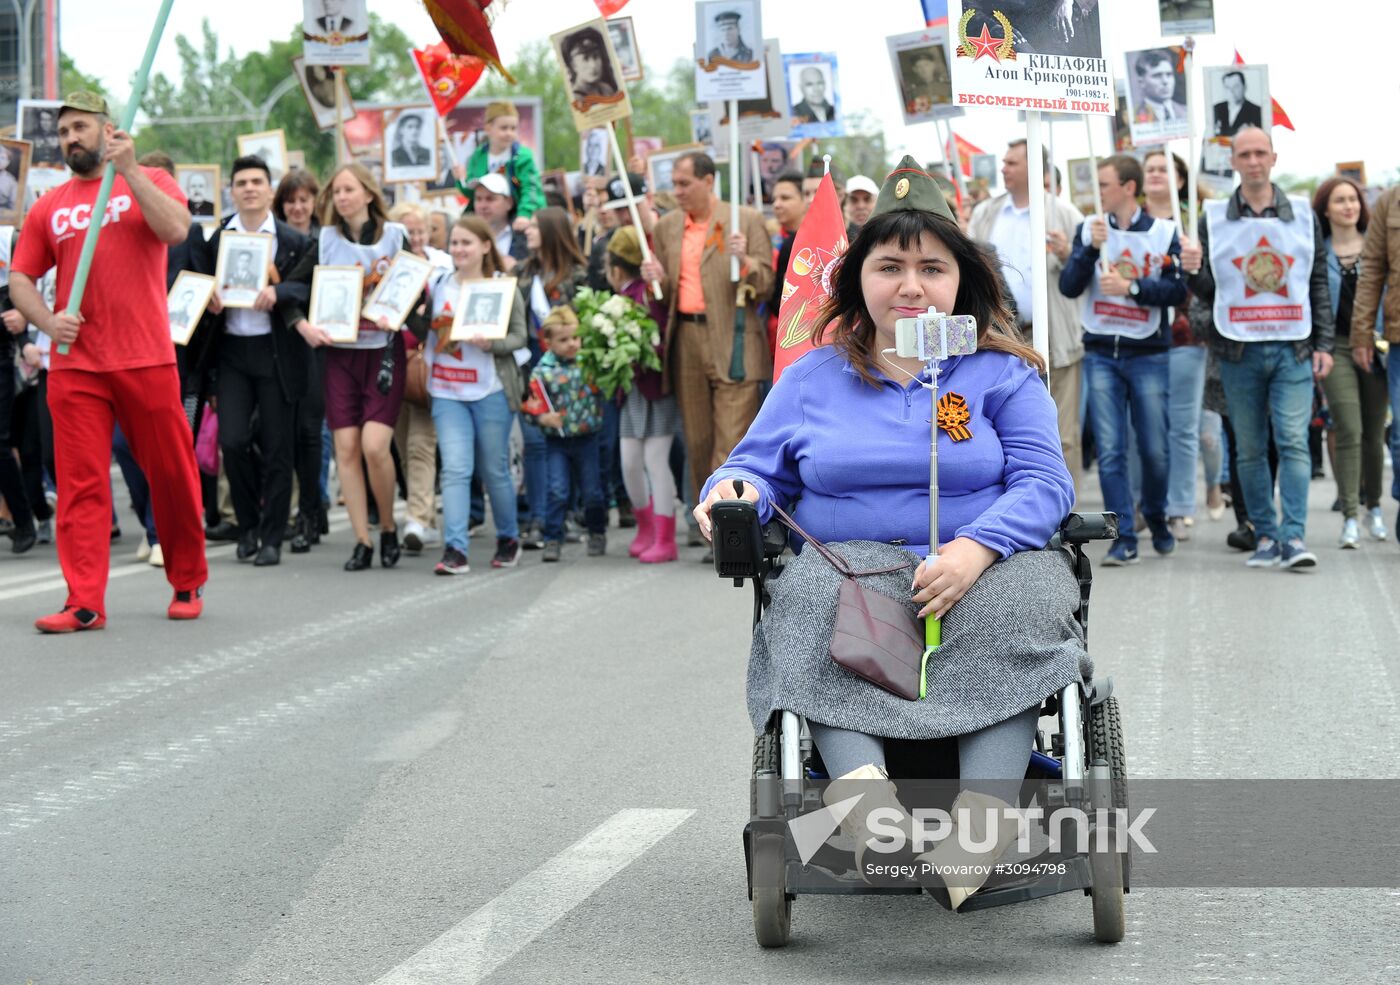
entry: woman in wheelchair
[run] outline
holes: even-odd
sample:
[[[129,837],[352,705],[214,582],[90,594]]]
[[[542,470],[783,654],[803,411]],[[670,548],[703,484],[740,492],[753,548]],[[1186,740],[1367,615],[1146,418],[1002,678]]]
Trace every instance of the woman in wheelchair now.
[[[959,230],[938,187],[909,156],[885,180],[873,215],[839,263],[813,336],[820,345],[784,371],[743,440],[705,485],[695,517],[708,537],[714,503],[735,497],[736,478],[765,523],[776,505],[792,504],[795,522],[816,539],[833,543],[852,568],[908,567],[861,581],[919,613],[944,617],[942,643],[928,663],[926,697],[907,701],[832,662],[829,649],[841,576],[814,550],[800,551],[772,586],[770,607],[755,632],[748,673],[748,707],[759,733],[776,709],[804,715],[832,781],[824,796],[828,805],[863,792],[862,809],[848,814],[842,828],[855,840],[858,871],[870,836],[863,819],[877,801],[907,816],[887,775],[884,740],[957,738],[961,791],[951,816],[974,827],[971,844],[996,835],[990,855],[967,859],[953,836],[919,859],[922,869],[977,862],[990,866],[1016,838],[1014,820],[985,831],[986,809],[1017,802],[1044,698],[1090,674],[1082,629],[1074,618],[1080,593],[1065,552],[1045,549],[1074,501],[1073,485],[1061,452],[1055,407],[1042,380],[1042,357],[1021,341],[993,258]],[[933,566],[916,561],[927,554],[930,422],[924,363],[885,355],[895,347],[896,320],[921,315],[929,308],[976,317],[978,352],[941,363],[939,420],[939,553]],[[945,906],[956,909],[987,877],[961,876],[924,884]]]

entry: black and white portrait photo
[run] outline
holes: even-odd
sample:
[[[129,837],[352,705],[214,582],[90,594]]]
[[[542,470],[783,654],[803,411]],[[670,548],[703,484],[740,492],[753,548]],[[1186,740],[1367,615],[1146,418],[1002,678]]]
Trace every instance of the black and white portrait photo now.
[[[708,46],[707,61],[723,60],[746,67],[756,63],[755,48],[762,43],[762,35],[755,33],[751,4],[734,3],[715,12],[708,28]],[[746,27],[749,32],[746,39]]]
[[[1193,35],[1207,35],[1214,34],[1214,23],[1213,0],[1158,0],[1160,23],[1160,33],[1164,36]]]
[[[328,333],[334,342],[349,343],[356,341],[360,319],[361,295],[363,287],[363,271],[357,266],[318,265],[314,268],[309,319],[314,324]]]
[[[488,279],[464,281],[461,286],[450,336],[452,341],[468,341],[478,336],[490,339],[504,338],[508,328],[511,310],[516,294],[516,279],[508,276]]]
[[[580,134],[580,173],[585,177],[607,177],[611,172],[610,142],[607,128],[595,128]]]
[[[216,278],[186,270],[180,272],[170,290],[167,303],[169,324],[172,341],[178,345],[187,345],[216,287]]]
[[[1161,47],[1127,52],[1125,60],[1131,110],[1130,127],[1132,142],[1137,147],[1189,136],[1190,122],[1186,102],[1186,82],[1184,72],[1177,69],[1182,63],[1182,53],[1180,47]]]
[[[271,172],[271,183],[275,186],[289,170],[288,155],[284,130],[278,129],[269,131],[240,135],[237,138],[238,155],[243,156],[256,156],[263,159]]]
[[[1017,53],[1034,53],[1093,58],[1103,57],[1100,23],[1100,8],[1098,0],[1074,0],[1067,2],[1040,0],[963,0],[963,13],[973,12],[966,26],[967,37],[982,37],[984,28],[993,39],[1007,36],[1002,18],[1011,24],[1011,36]]]
[[[432,271],[431,262],[406,251],[400,251],[384,274],[378,285],[364,307],[363,315],[371,321],[387,318],[392,328],[396,330],[400,327],[417,302]]]
[[[308,63],[324,65],[364,65],[369,63],[369,23],[366,0],[303,0],[303,50]]]
[[[1270,126],[1265,121],[1263,107],[1270,105],[1267,78],[1267,65],[1237,65],[1225,67],[1209,67],[1204,70],[1205,100],[1212,109],[1207,124],[1213,137],[1232,137],[1243,127],[1250,126],[1268,130]]]
[[[611,42],[607,23],[600,18],[552,35],[551,39],[570,98],[569,104],[576,128],[580,131],[631,115],[630,102],[622,82],[623,71]]]
[[[17,106],[17,137],[31,143],[31,164],[36,167],[63,168],[65,163],[58,135],[57,114],[62,103],[55,101],[19,100]]]
[[[831,137],[844,135],[838,90],[836,55],[831,53],[783,54],[784,71],[791,109],[792,135],[798,137]]]
[[[942,27],[888,37],[887,42],[905,124],[930,121],[960,114],[961,110],[954,105],[947,50],[947,29]]]
[[[385,111],[383,133],[384,179],[386,183],[433,181],[439,176],[437,156],[439,145],[436,115],[430,106],[423,105]]]
[[[620,67],[623,80],[628,82],[639,81],[644,77],[643,65],[637,44],[635,30],[631,17],[617,17],[607,20],[607,28]]]
[[[273,249],[273,237],[269,234],[236,232],[225,229],[220,234],[216,273],[217,288],[224,307],[235,308],[252,307],[259,293],[269,283]]]
[[[31,146],[27,141],[6,139],[0,139],[0,225],[19,226],[23,213],[26,186],[29,174]]]
[[[221,186],[219,165],[176,165],[176,179],[181,189],[186,195],[190,212],[195,219],[207,218],[212,219],[220,214],[219,206]]]
[[[762,98],[737,99],[739,118],[739,137],[741,142],[773,138],[787,138],[792,130],[788,99],[788,93],[783,74],[783,60],[777,39],[770,38],[764,44],[764,73],[768,81]],[[717,121],[715,137],[722,147],[727,148],[729,143],[729,102],[711,103],[712,117]]]
[[[328,130],[335,127],[336,87],[337,78],[333,67],[307,63],[303,56],[292,59],[293,69],[300,82],[309,107],[319,129]],[[341,120],[346,121],[354,119],[356,112],[353,106],[348,89],[342,76],[340,81],[341,97]]]

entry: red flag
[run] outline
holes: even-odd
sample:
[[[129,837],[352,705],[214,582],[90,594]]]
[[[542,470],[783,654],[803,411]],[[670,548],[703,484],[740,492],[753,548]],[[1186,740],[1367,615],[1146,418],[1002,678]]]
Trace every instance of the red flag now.
[[[423,49],[410,49],[412,55],[438,115],[444,117],[466,96],[484,72],[486,64],[482,59],[469,56],[459,56],[451,54],[445,42],[440,42]]]
[[[478,58],[497,71],[512,85],[516,81],[501,63],[485,12],[491,0],[424,0],[424,4],[443,40],[453,54]]]
[[[830,174],[824,176],[795,236],[784,281],[778,321],[778,335],[774,366],[775,384],[784,369],[814,347],[810,337],[818,311],[828,297],[836,260],[845,253],[847,246],[845,223]]]
[[[1271,96],[1272,110],[1272,125],[1284,127],[1291,130],[1296,130],[1287,114],[1276,99]],[[1236,48],[1234,55],[1234,64],[1239,65],[1246,64]]]
[[[596,5],[604,18],[610,17],[622,9],[629,0],[595,0]]]
[[[973,145],[950,129],[952,139],[956,144],[960,161],[960,166],[964,176],[968,178],[972,177],[972,159],[973,155],[985,153],[981,148]],[[948,160],[951,160],[951,144],[944,149]]]

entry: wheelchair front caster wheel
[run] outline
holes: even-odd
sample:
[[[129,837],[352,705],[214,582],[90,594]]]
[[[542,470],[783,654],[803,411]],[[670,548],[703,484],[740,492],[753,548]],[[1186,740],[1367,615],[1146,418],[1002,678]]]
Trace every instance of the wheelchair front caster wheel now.
[[[1125,908],[1123,882],[1122,855],[1115,851],[1091,852],[1089,857],[1092,879],[1092,897],[1094,932],[1095,939],[1102,943],[1117,943],[1122,941],[1125,935]]]
[[[752,847],[752,906],[754,930],[757,943],[764,948],[784,947],[789,941],[792,901],[786,892],[784,882],[785,866],[783,837],[774,835],[756,835]]]

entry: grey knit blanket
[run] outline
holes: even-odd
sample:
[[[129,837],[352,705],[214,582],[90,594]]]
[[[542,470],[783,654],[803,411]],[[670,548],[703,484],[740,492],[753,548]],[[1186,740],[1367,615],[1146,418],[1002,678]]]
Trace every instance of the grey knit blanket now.
[[[792,559],[772,585],[772,603],[754,633],[747,675],[747,705],[755,731],[761,732],[774,709],[789,710],[825,724],[885,737],[925,739],[962,735],[1005,720],[1093,672],[1081,628],[1074,617],[1080,595],[1067,552],[1059,550],[1024,551],[992,565],[943,619],[942,644],[928,663],[926,698],[911,701],[895,696],[834,663],[829,653],[841,576],[814,550],[808,548]],[[869,540],[827,544],[859,571],[911,561],[907,570],[861,578],[862,585],[906,603],[913,615],[910,584],[918,561],[902,548]]]

